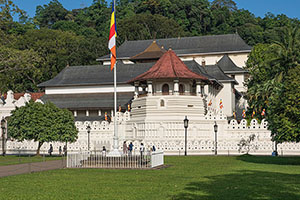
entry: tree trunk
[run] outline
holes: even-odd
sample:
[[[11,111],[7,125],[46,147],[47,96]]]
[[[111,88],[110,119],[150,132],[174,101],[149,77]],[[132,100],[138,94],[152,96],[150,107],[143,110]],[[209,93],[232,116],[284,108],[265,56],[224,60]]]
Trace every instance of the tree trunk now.
[[[40,149],[43,144],[43,142],[39,142],[38,145],[38,147],[36,155],[39,156],[40,154]]]

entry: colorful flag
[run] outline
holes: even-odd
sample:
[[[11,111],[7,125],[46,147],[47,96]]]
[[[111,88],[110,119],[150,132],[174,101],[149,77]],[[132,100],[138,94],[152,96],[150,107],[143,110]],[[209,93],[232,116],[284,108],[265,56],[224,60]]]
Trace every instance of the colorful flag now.
[[[112,4],[112,12],[111,17],[110,30],[109,39],[108,48],[110,49],[111,53],[111,69],[112,71],[116,62],[116,39],[117,35],[116,28],[116,23],[114,7],[114,1]]]
[[[242,115],[243,118],[246,118],[246,114],[245,110],[243,110]]]
[[[107,112],[105,112],[105,121],[109,120],[108,119]]]
[[[265,116],[265,110],[264,108],[261,114],[261,116]]]
[[[255,115],[255,111],[253,109],[253,112],[251,116],[253,118]]]
[[[211,106],[212,104],[212,100],[210,100],[208,104],[208,106]]]
[[[131,107],[130,109],[130,104],[128,104],[128,109],[129,113],[130,111]]]
[[[220,109],[223,109],[223,106],[222,99],[220,99],[220,104],[219,102]]]

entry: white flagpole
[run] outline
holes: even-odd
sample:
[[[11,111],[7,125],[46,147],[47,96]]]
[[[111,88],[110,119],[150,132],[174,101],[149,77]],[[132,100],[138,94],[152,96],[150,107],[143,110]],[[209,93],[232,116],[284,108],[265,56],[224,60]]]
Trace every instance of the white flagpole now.
[[[117,60],[114,66],[114,129],[113,146],[113,151],[109,154],[112,156],[120,156],[121,154],[118,149],[118,127],[116,113],[117,115],[117,77],[116,73],[117,69]],[[114,12],[116,12],[116,7],[115,0],[114,1]],[[116,46],[116,56],[117,54],[117,44],[115,44]],[[115,13],[114,14],[115,16]],[[116,24],[116,21],[115,22]]]

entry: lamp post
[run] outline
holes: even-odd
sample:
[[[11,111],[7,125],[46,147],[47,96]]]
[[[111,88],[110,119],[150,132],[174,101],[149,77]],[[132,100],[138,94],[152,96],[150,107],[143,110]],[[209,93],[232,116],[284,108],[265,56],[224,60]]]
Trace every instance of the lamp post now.
[[[189,119],[188,121],[187,116],[184,117],[186,118],[182,121],[184,121],[185,135],[185,156],[187,156],[187,131]]]
[[[216,122],[216,120],[214,126],[215,140],[215,155],[217,155],[217,136],[218,126]]]
[[[5,134],[6,126],[6,122],[3,118],[1,121],[2,136],[2,154],[4,157],[6,153],[5,150]]]
[[[88,152],[90,149],[90,134],[91,128],[89,124],[86,128],[88,135]]]

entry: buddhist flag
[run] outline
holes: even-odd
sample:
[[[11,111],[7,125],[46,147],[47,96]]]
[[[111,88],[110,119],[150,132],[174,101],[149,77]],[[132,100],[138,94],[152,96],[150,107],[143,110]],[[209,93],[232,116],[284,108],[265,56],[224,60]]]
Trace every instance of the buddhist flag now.
[[[128,104],[128,109],[129,113],[130,111],[131,107],[130,109],[130,104]]]
[[[251,118],[252,116],[252,119],[255,115],[256,114],[254,110],[253,111]]]
[[[243,110],[242,115],[243,118],[246,118],[246,114],[245,110]]]
[[[211,106],[212,104],[212,100],[210,100],[208,104],[208,106]]]
[[[220,104],[219,102],[220,109],[223,109],[223,106],[222,99],[220,99]]]
[[[111,53],[111,69],[112,71],[116,62],[116,35],[117,37],[116,28],[115,12],[114,9],[114,1],[112,4],[112,10],[111,19],[110,28],[109,39],[108,48],[110,49]]]
[[[108,119],[107,112],[105,112],[105,121],[109,120]]]
[[[265,116],[265,109],[263,109],[261,115],[261,116]]]

